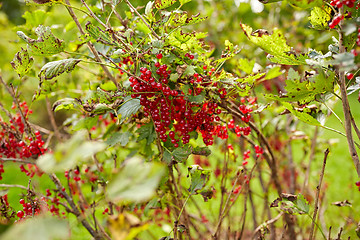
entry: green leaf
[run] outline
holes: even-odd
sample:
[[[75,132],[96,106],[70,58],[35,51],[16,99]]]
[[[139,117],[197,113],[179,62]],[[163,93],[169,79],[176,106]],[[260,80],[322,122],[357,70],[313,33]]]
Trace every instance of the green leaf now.
[[[268,98],[280,101],[295,102],[299,102],[299,104],[306,104],[316,99],[316,95],[323,94],[329,92],[333,92],[334,86],[334,73],[330,71],[327,77],[324,72],[321,72],[315,76],[306,81],[300,82],[300,77],[298,73],[291,69],[290,68],[288,76],[290,77],[286,82],[285,91],[286,89],[287,93],[280,96],[266,95]]]
[[[255,81],[259,79],[265,75],[265,73],[258,73],[256,74],[247,76],[243,78],[236,79],[239,83],[244,84],[246,83],[251,85],[254,84]]]
[[[122,133],[118,132],[114,132],[116,133],[111,134],[109,138],[106,141],[107,144],[111,146],[113,146],[117,144],[118,143],[120,143],[121,146],[126,146],[129,141],[129,137],[130,138],[132,134],[129,132]]]
[[[257,0],[260,2],[264,4],[277,2],[282,1],[284,0]]]
[[[169,80],[173,82],[176,82],[178,80],[179,76],[177,73],[173,73],[172,75],[171,73]]]
[[[46,63],[41,69],[39,74],[39,78],[48,80],[58,76],[63,73],[72,71],[75,67],[81,60],[79,59],[75,59],[71,58],[69,59],[65,59]]]
[[[113,109],[111,108],[106,104],[102,103],[99,103],[94,105],[94,109],[91,111],[92,113],[100,115],[100,114],[104,114],[108,111],[110,111]]]
[[[168,38],[165,39],[166,43],[167,44],[172,45],[175,47],[179,48],[184,51],[191,51],[201,53],[205,53],[206,51],[206,46],[203,41],[199,40],[205,38],[207,35],[204,33],[198,32],[188,33],[184,33],[180,28],[176,30],[169,34]]]
[[[203,91],[201,94],[194,96],[188,96],[188,100],[191,102],[199,104],[203,102],[204,102],[205,98],[205,94]]]
[[[192,147],[187,145],[183,146],[185,147],[181,147],[175,148],[176,149],[171,152],[169,150],[165,149],[163,157],[164,161],[169,165],[170,165],[174,162],[178,162],[177,163],[186,161],[192,152]]]
[[[16,53],[15,57],[14,58],[11,63],[12,66],[15,70],[19,77],[23,77],[31,68],[33,64],[34,60],[31,56],[30,58],[28,51],[21,48],[21,51]]]
[[[147,143],[146,145],[150,145],[155,139],[156,137],[156,133],[154,128],[153,123],[149,123],[140,127],[136,132],[139,133],[139,137],[138,137],[137,141],[142,141],[140,140],[146,139]]]
[[[110,81],[108,81],[100,85],[100,88],[106,91],[116,91],[117,89],[117,88],[114,82]]]
[[[146,6],[145,9],[145,15],[148,16],[152,11],[154,3],[153,1],[149,1]]]
[[[191,194],[197,194],[198,191],[203,189],[209,180],[210,172],[202,169],[199,165],[194,165],[190,167],[188,167],[189,174],[191,178],[191,182],[190,187],[188,190],[190,193]]]
[[[128,97],[124,99],[125,103],[122,105],[118,111],[118,114],[121,115],[120,123],[122,123],[129,117],[138,112],[138,110],[141,108],[140,101],[138,98],[132,99]]]
[[[193,1],[191,0],[179,0],[180,4],[183,5],[187,3]]]
[[[200,147],[198,146],[194,148],[192,152],[192,154],[196,155],[209,156],[211,154],[211,150],[207,147]]]
[[[95,154],[106,149],[107,145],[102,142],[91,141],[87,140],[88,135],[87,131],[78,131],[71,139],[64,142],[58,144],[52,153],[47,153],[39,157],[37,161],[37,166],[43,171],[47,173],[62,172],[73,168],[78,165],[87,161]]]
[[[245,72],[247,74],[251,74],[253,70],[255,64],[255,60],[251,60],[251,61],[245,58],[242,58],[238,60],[237,67],[241,70]]]
[[[172,5],[177,1],[175,0],[155,0],[155,7],[158,9],[164,9],[171,6]]]
[[[303,111],[299,111],[294,108],[291,104],[286,102],[282,102],[283,105],[295,116],[300,120],[308,124],[316,126],[322,126],[318,120],[309,114]]]
[[[31,11],[27,11],[24,13],[22,17],[26,20],[26,25],[30,28],[36,27],[43,24],[50,13],[45,12],[44,10],[38,9],[39,10]]]
[[[305,213],[309,213],[309,204],[305,198],[302,194],[299,194],[295,203],[295,206],[301,211]]]
[[[207,19],[207,17],[200,17],[200,15],[199,13],[190,17],[189,18],[186,12],[178,12],[180,13],[175,13],[172,19],[172,23],[175,27],[180,26],[184,26],[198,23],[203,21]]]
[[[85,25],[85,28],[86,30],[92,38],[98,42],[103,44],[106,45],[120,47],[120,48],[122,47],[118,42],[113,40],[113,39],[110,32],[106,30],[102,30],[100,27],[94,26],[91,22],[87,22]]]
[[[46,27],[41,25],[40,26],[36,28],[35,33],[37,34],[38,38],[37,40],[31,38],[25,35],[23,32],[19,31],[17,33],[18,36],[28,43],[28,47],[34,55],[46,56],[53,55],[59,53],[63,51],[65,46],[63,43],[63,40],[61,40],[55,37],[52,33],[50,27]]]
[[[311,8],[315,6],[321,6],[323,5],[323,1],[321,0],[288,0],[288,2],[292,5],[296,7],[307,9],[307,8]]]
[[[178,162],[182,162],[186,161],[188,157],[189,157],[192,152],[192,148],[189,146],[185,146],[183,147],[179,147],[175,149],[172,153],[172,155],[175,161]]]
[[[268,31],[261,29],[252,32],[252,28],[244,24],[241,24],[242,29],[249,40],[261,48],[270,55],[268,59],[273,62],[286,65],[306,65],[306,59],[310,59],[306,54],[302,54],[296,55],[298,54],[293,53],[292,49],[286,42],[286,40],[282,32],[278,29],[274,29],[273,33],[271,35]]]
[[[155,162],[144,162],[140,159],[136,158],[133,158],[126,160],[124,166],[120,171],[110,183],[107,187],[107,195],[110,200],[115,202],[126,201],[131,201],[140,202],[145,201],[151,198],[155,193],[155,191],[161,179],[165,172],[165,168],[162,164]]]
[[[56,112],[63,109],[67,110],[74,109],[77,104],[77,101],[73,98],[65,98],[57,101],[53,104],[52,109],[55,113]]]
[[[68,223],[64,220],[58,217],[42,216],[35,216],[30,218],[25,221],[21,221],[15,224],[8,230],[3,234],[0,237],[3,240],[14,240],[14,237],[19,239],[26,240],[44,240],[65,239],[69,239],[70,235],[70,229]]]
[[[277,77],[283,74],[284,73],[279,66],[274,67],[270,68],[266,74],[264,79],[267,80],[269,80]]]
[[[82,118],[74,124],[72,130],[76,131],[84,129],[90,130],[93,127],[98,123],[98,117],[84,117],[86,118]]]
[[[195,74],[196,73],[195,68],[196,70],[196,66],[190,65],[188,66],[187,66],[183,74],[184,76],[191,75]]]
[[[292,68],[290,68],[288,72],[288,74],[287,79],[290,80],[295,81],[299,81],[300,79],[300,74]]]
[[[321,30],[325,30],[329,29],[329,28],[328,24],[332,17],[331,14],[331,8],[327,6],[323,6],[325,7],[314,7],[311,12],[311,14],[309,17],[310,23],[311,23],[313,28],[316,29]]]

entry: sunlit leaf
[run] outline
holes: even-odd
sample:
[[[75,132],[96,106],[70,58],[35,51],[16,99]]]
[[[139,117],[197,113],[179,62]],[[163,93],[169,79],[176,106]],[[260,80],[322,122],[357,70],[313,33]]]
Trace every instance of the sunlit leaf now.
[[[254,59],[252,60],[251,61],[245,58],[242,58],[238,60],[237,67],[238,68],[243,71],[247,74],[251,74],[253,70],[255,64],[255,60]]]
[[[305,60],[309,58],[306,54],[297,54],[293,52],[291,47],[287,43],[285,38],[282,32],[278,29],[274,29],[273,33],[269,33],[267,30],[259,29],[253,32],[251,27],[244,24],[241,24],[242,29],[249,40],[261,48],[270,55],[268,58],[270,61],[281,64],[290,65],[302,65],[307,64]]]
[[[321,0],[288,0],[288,2],[292,5],[296,7],[303,8],[308,9],[306,8],[311,8],[315,6],[321,6],[323,5],[323,1]]]
[[[110,30],[103,30],[99,27],[98,26],[94,26],[91,22],[87,22],[85,26],[86,31],[87,31],[92,38],[98,42],[103,44],[106,45],[114,46],[118,47],[122,47],[118,42],[113,40]]]
[[[63,98],[65,99],[61,99],[55,102],[52,107],[53,111],[56,112],[63,109],[67,110],[74,109],[77,104],[77,101],[75,99],[71,98]]]
[[[31,51],[32,54],[45,56],[52,55],[59,53],[63,51],[65,46],[63,42],[63,40],[61,40],[55,37],[52,33],[50,27],[46,27],[41,25],[40,26],[36,28],[35,33],[37,34],[38,38],[37,40],[31,38],[25,35],[23,32],[19,31],[17,33],[18,36],[28,43],[28,47]]]
[[[26,11],[23,15],[22,17],[26,20],[26,25],[27,25],[32,28],[32,27],[36,27],[43,24],[50,13],[46,12],[45,11],[41,9],[38,9],[34,11]]]
[[[155,7],[158,9],[164,9],[171,6],[172,5],[177,1],[175,0],[155,0]]]
[[[16,53],[15,57],[14,58],[11,63],[12,66],[15,70],[19,77],[23,77],[31,68],[33,64],[34,60],[31,56],[30,58],[28,51],[21,48],[21,51]]]
[[[306,104],[316,99],[316,95],[322,94],[333,91],[334,85],[334,74],[331,72],[329,72],[329,75],[325,75],[325,73],[321,72],[308,80],[301,82],[299,74],[293,70],[289,69],[289,78],[286,82],[285,90],[288,91],[284,94],[279,96],[275,96],[270,94],[266,96],[270,99],[278,100],[279,101],[298,102],[301,104]]]
[[[313,28],[320,30],[324,30],[329,29],[329,28],[328,24],[332,17],[331,14],[331,8],[326,6],[322,7],[314,7],[311,12],[311,14],[309,17],[310,23],[311,23]]]
[[[264,79],[267,80],[269,80],[277,77],[283,74],[285,72],[278,66],[270,68],[266,74]]]

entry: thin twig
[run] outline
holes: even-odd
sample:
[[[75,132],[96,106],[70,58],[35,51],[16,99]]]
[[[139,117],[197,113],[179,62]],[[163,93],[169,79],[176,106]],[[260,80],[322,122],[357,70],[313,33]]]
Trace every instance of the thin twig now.
[[[1,82],[10,94],[12,97],[20,113],[23,123],[24,123],[26,132],[30,135],[33,136],[33,134],[28,122],[21,108],[17,97],[15,93],[14,89],[10,88],[4,81],[1,75],[0,76],[0,80]]]
[[[154,36],[158,39],[160,40],[161,39],[156,33],[153,29],[147,22],[143,17],[136,9],[128,0],[124,0],[128,5],[131,9],[131,10],[135,12],[138,16],[151,31]]]
[[[0,188],[19,188],[27,190],[28,188],[24,186],[15,184],[0,184]]]
[[[96,240],[100,240],[104,238],[103,237],[102,234],[100,234],[92,228],[87,220],[83,217],[73,200],[66,192],[62,190],[64,188],[63,187],[60,181],[55,174],[49,174],[50,179],[53,181],[58,190],[64,197],[70,206],[74,214],[78,219],[81,223],[87,230]]]
[[[4,161],[4,162],[8,161],[9,162],[16,162],[22,164],[32,164],[36,165],[36,164],[35,160],[29,160],[17,158],[0,158],[0,162]]]
[[[237,172],[236,174],[236,178],[232,187],[231,191],[230,191],[226,200],[224,206],[221,210],[219,219],[214,232],[213,237],[215,239],[217,239],[219,230],[220,230],[220,227],[226,212],[226,210],[230,201],[231,195],[232,195],[234,190],[236,186],[238,181],[242,175],[243,171],[241,172]]]
[[[290,193],[293,194],[295,193],[296,182],[294,181],[296,180],[295,173],[295,169],[293,157],[292,144],[291,140],[292,141],[291,137],[289,137],[289,142],[287,144],[288,148],[287,157],[289,165],[290,175]],[[288,136],[290,136],[291,132],[291,128],[290,126],[293,120],[293,117],[290,115],[288,115],[287,119],[286,128],[286,132]]]
[[[72,7],[69,1],[70,0],[65,0],[66,4],[68,5],[67,8],[68,11],[70,15],[73,19],[79,30],[82,35],[85,35],[85,33],[73,10],[72,11]],[[87,43],[88,47],[93,54],[94,54],[96,61],[100,63],[102,62],[101,59],[98,54],[97,51],[94,46],[89,40]],[[108,78],[118,87],[119,87],[119,85],[114,77],[107,68],[106,66],[102,65],[100,65],[103,70]]]
[[[55,119],[52,109],[51,103],[50,102],[47,96],[45,99],[46,103],[46,107],[50,121],[50,122],[52,126],[54,131],[54,135],[55,135],[58,141],[61,141],[61,136],[58,129]]]
[[[87,9],[90,14],[90,16],[98,22],[106,29],[109,27],[101,21],[94,13],[86,3],[84,0],[81,0],[82,3]]]
[[[322,169],[320,175],[319,183],[317,187],[316,197],[315,202],[315,207],[312,219],[312,223],[310,232],[309,237],[310,240],[314,239],[313,238],[314,230],[317,214],[319,207],[319,201],[320,193],[322,182],[324,175],[327,158],[329,153],[329,149],[326,149],[324,153],[324,156]],[[326,240],[326,237],[325,238]]]
[[[280,212],[276,217],[265,222],[258,226],[255,230],[253,236],[254,239],[255,237],[255,236],[257,233],[258,232],[264,227],[270,225],[271,225],[277,221],[284,213],[285,212]]]
[[[305,177],[302,189],[302,192],[304,192],[306,188],[307,190],[309,178],[310,174],[311,164],[315,156],[316,149],[316,145],[318,133],[319,127],[317,126],[316,125],[315,129],[313,137],[312,136],[311,146],[309,160],[309,162],[306,170]]]

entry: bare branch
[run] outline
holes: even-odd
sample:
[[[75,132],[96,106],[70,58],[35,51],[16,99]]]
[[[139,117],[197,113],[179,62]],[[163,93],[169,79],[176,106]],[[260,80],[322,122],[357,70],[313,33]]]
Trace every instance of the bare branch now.
[[[320,175],[319,183],[317,187],[316,187],[317,189],[315,203],[315,207],[312,219],[312,224],[309,236],[309,239],[312,240],[313,238],[314,230],[317,214],[317,212],[319,208],[319,201],[320,193],[322,182],[324,175],[327,158],[329,153],[329,149],[326,149],[324,153],[324,156],[322,169]]]

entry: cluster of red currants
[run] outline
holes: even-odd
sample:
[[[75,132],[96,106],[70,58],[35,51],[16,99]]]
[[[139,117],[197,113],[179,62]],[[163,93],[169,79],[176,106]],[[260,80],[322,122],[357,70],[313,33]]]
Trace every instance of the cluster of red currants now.
[[[350,8],[353,8],[355,5],[356,0],[332,0],[330,3],[331,6],[336,6],[334,7],[340,8],[344,6],[345,5]]]
[[[335,16],[329,24],[329,27],[332,29],[336,27],[340,22],[340,21],[344,19],[344,16],[341,14],[339,14]]]
[[[332,0],[330,3],[330,5],[335,7],[337,8],[341,8],[344,6],[346,6],[350,8],[353,8],[355,5],[356,0]],[[339,14],[335,16],[334,17],[330,23],[329,22],[329,27],[332,29],[336,27],[340,22],[340,21],[344,19],[344,15],[340,14]],[[359,37],[357,43],[360,47],[360,42]],[[351,16],[351,12],[350,15],[346,15],[349,16]],[[358,8],[358,7],[359,6],[355,7]]]
[[[36,215],[40,213],[40,206],[38,202],[36,201],[31,202],[33,203],[28,202],[26,203],[24,199],[20,199],[19,203],[23,206],[23,210],[21,210],[17,212],[17,217],[18,215],[19,219],[26,218],[24,217]]]
[[[144,108],[145,116],[150,116],[154,122],[156,131],[163,142],[170,140],[175,147],[178,147],[181,140],[184,145],[188,143],[190,139],[190,132],[198,131],[202,134],[203,142],[207,145],[213,145],[213,135],[223,138],[227,138],[227,131],[226,126],[219,126],[221,110],[216,103],[209,101],[205,101],[202,103],[191,102],[185,97],[183,91],[170,88],[169,84],[169,79],[171,72],[166,65],[162,65],[158,62],[155,63],[157,79],[149,69],[144,67],[140,69],[141,74],[140,77],[130,77],[129,79],[133,91],[132,98],[140,97],[140,103]],[[204,90],[201,87],[202,79],[197,72],[189,77],[189,82],[193,88],[188,90],[192,96],[197,96]],[[156,56],[159,61],[162,57],[161,53]]]
[[[0,157],[11,158],[18,158],[22,159],[27,158],[36,158],[44,153],[48,150],[44,146],[45,143],[42,139],[41,133],[39,131],[35,131],[33,136],[27,136],[25,133],[25,124],[20,113],[18,113],[10,119],[9,122],[11,125],[3,121],[0,122],[2,128],[0,132],[0,141],[2,144],[0,147]],[[21,172],[26,172],[27,176],[33,177],[35,173],[41,174],[37,167],[28,163],[30,170],[26,170],[25,165],[20,165]],[[28,116],[33,112],[27,106],[26,101],[19,104],[22,112],[27,121]],[[3,166],[1,163],[0,172],[0,181],[2,178],[1,174],[4,172]],[[13,109],[15,109],[17,105],[13,104]]]

